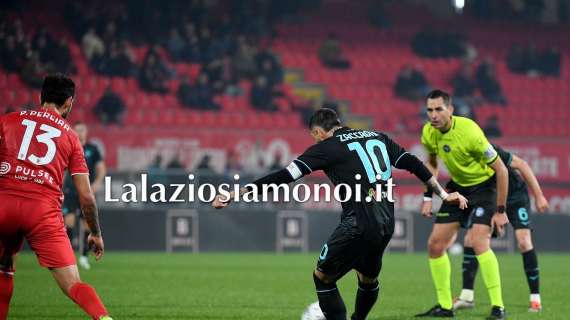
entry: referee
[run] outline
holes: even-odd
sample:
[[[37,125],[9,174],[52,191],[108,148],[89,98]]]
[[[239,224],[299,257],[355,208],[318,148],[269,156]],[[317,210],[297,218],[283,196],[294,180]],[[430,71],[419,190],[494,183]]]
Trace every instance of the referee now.
[[[85,159],[89,170],[89,179],[91,184],[91,188],[94,194],[101,190],[106,172],[106,168],[103,156],[96,144],[89,143],[87,139],[88,131],[87,125],[81,122],[77,122],[74,126],[74,130],[83,146]],[[64,199],[62,210],[68,236],[72,242],[77,228],[77,217],[81,217],[81,213],[78,196],[71,180],[71,176],[67,176],[63,187]],[[89,232],[87,225],[82,217],[81,222],[83,227],[78,229],[83,231],[79,236],[81,255],[79,259],[79,265],[86,270],[90,270],[90,265],[88,259],[88,253],[89,249],[87,243],[87,239]]]
[[[450,283],[451,271],[450,262],[446,252],[447,246],[456,235],[460,227],[469,229],[471,243],[478,261],[489,296],[492,307],[491,314],[487,319],[502,319],[506,317],[502,296],[499,268],[497,259],[490,247],[490,239],[494,230],[502,234],[507,223],[506,202],[508,187],[508,170],[477,124],[468,118],[453,116],[453,108],[449,94],[440,90],[434,90],[427,95],[427,112],[429,121],[423,128],[421,141],[428,153],[427,165],[436,178],[438,171],[437,156],[442,159],[450,174],[451,180],[447,185],[448,192],[459,192],[469,200],[469,208],[463,209],[444,203],[436,214],[435,222],[428,242],[429,264],[437,295],[438,304],[426,312],[415,316],[422,317],[453,317]],[[424,216],[432,216],[431,190],[425,196],[421,211]]]

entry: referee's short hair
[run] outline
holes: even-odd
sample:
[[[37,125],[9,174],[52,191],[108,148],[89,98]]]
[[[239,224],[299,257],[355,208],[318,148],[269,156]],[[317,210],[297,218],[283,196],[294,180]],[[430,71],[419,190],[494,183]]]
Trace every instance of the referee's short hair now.
[[[309,128],[312,129],[316,126],[322,127],[325,131],[329,131],[333,128],[341,125],[341,123],[336,112],[334,110],[327,108],[321,108],[314,113],[311,117],[309,123]]]
[[[436,89],[428,93],[426,100],[429,99],[433,99],[442,98],[444,103],[446,106],[450,106],[451,104],[451,96],[446,92],[442,90]]]

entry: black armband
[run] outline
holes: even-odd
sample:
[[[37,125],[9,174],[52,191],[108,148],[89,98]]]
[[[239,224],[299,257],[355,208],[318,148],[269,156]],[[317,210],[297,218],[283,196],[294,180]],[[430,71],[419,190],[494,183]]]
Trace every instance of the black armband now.
[[[404,169],[415,175],[417,177],[424,183],[428,181],[433,175],[421,161],[415,156],[409,153],[404,153],[398,160],[395,164],[395,167],[399,169]]]
[[[425,186],[426,191],[424,193],[424,198],[432,198],[434,192],[432,187],[428,185]]]
[[[284,184],[288,184],[294,181],[294,180],[290,173],[285,169],[281,169],[281,170],[274,172],[256,180],[250,183],[256,185],[259,194],[263,191],[262,186],[265,185],[275,184],[277,185]],[[250,186],[245,187],[251,192],[254,189]]]

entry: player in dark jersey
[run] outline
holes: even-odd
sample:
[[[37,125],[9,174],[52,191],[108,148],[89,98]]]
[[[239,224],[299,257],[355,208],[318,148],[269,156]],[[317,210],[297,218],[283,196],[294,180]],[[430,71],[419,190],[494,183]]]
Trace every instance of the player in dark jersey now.
[[[74,131],[78,136],[83,148],[85,158],[89,172],[89,176],[92,192],[96,195],[103,185],[104,177],[106,173],[106,168],[103,156],[97,145],[87,141],[88,129],[85,123],[79,122],[74,125]],[[73,241],[75,230],[78,227],[76,223],[77,217],[81,217],[81,213],[78,195],[74,187],[70,176],[68,175],[65,180],[63,189],[64,195],[64,201],[62,210],[67,231],[68,237]],[[78,228],[83,233],[78,235],[81,242],[79,246],[80,250],[79,265],[88,271],[91,267],[88,258],[88,253],[89,249],[87,241],[89,233],[88,227],[84,219],[81,218],[82,228]]]
[[[342,204],[341,221],[322,249],[313,275],[320,307],[328,320],[346,319],[346,308],[335,283],[353,268],[357,271],[359,287],[356,298],[355,312],[352,316],[353,320],[365,319],[377,299],[379,290],[378,277],[381,269],[383,253],[394,232],[394,204],[385,198],[386,184],[392,176],[392,167],[407,170],[415,175],[422,181],[435,189],[437,194],[448,203],[458,203],[460,207],[467,208],[466,199],[458,193],[447,194],[425,166],[416,157],[409,153],[383,133],[342,127],[337,115],[333,110],[324,108],[315,112],[310,121],[310,132],[317,142],[285,168],[252,182],[260,190],[266,185],[288,184],[314,171],[323,170],[334,185],[346,184],[353,190],[358,190],[357,185],[361,185],[361,193],[353,192],[349,195],[346,189],[341,189],[341,197],[350,199]],[[212,204],[216,208],[222,208],[228,205],[223,196],[219,194]],[[241,188],[240,193],[245,194],[255,188]],[[382,185],[381,194],[374,193],[378,184]],[[229,199],[235,196],[232,192]]]
[[[539,312],[542,308],[539,287],[539,276],[538,259],[531,240],[530,219],[530,200],[527,187],[527,183],[535,198],[538,212],[545,212],[549,205],[531,168],[524,160],[496,145],[493,145],[499,156],[506,166],[509,172],[509,189],[507,201],[507,213],[509,221],[514,229],[519,248],[523,258],[523,266],[525,271],[530,292],[529,312]],[[474,307],[474,283],[478,268],[478,263],[474,256],[473,249],[469,238],[466,234],[464,242],[463,281],[463,289],[460,296],[454,303],[454,310],[465,309]]]
[[[53,75],[45,78],[41,92],[41,109],[15,112],[0,117],[0,320],[6,319],[13,290],[14,258],[20,249],[25,238],[36,255],[40,265],[49,269],[62,291],[83,309],[93,319],[111,319],[105,307],[93,288],[80,280],[74,254],[67,236],[61,214],[62,188],[65,168],[69,170],[79,195],[80,205],[90,229],[89,244],[93,246],[97,260],[102,257],[104,248],[95,199],[90,187],[87,168],[79,140],[65,119],[72,109],[75,86],[72,80],[62,75]]]

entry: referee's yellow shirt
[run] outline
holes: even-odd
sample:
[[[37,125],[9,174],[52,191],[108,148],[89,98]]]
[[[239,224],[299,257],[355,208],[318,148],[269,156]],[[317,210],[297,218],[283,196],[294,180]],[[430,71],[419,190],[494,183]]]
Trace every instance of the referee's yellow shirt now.
[[[487,139],[480,127],[472,120],[464,117],[453,116],[451,128],[447,132],[443,133],[437,129],[432,127],[429,122],[425,124],[422,131],[421,142],[424,146],[429,154],[436,154],[442,159],[448,170],[453,181],[461,186],[467,187],[479,184],[487,180],[494,175],[494,171],[489,165],[497,159],[498,155]]]

